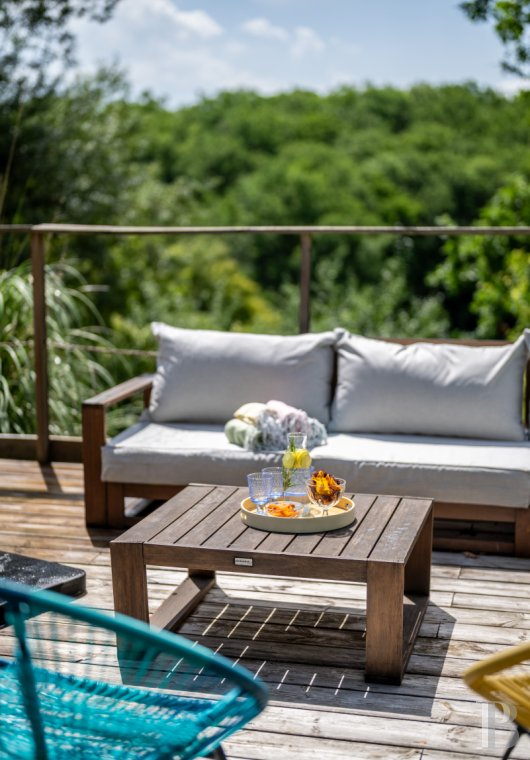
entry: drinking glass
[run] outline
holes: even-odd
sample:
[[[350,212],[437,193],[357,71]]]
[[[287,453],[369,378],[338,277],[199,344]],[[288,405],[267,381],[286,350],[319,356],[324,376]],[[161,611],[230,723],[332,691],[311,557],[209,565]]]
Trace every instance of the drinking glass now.
[[[294,449],[296,450],[301,449],[305,449],[307,445],[307,435],[302,433],[288,433],[288,449]]]
[[[247,475],[247,480],[249,491],[250,499],[256,506],[256,511],[259,513],[263,513],[263,507],[271,499],[271,494],[273,477],[271,473],[255,472]]]
[[[311,475],[312,470],[311,465],[311,456],[307,448],[307,436],[303,433],[288,433],[288,439],[287,448],[282,458],[283,472],[283,490],[285,495],[289,498],[304,501],[307,499],[305,482]]]
[[[266,474],[271,474],[272,478],[272,482],[271,491],[270,495],[273,500],[282,498],[284,492],[283,483],[283,468],[280,466],[275,466],[273,467],[267,467],[262,469],[262,472]]]

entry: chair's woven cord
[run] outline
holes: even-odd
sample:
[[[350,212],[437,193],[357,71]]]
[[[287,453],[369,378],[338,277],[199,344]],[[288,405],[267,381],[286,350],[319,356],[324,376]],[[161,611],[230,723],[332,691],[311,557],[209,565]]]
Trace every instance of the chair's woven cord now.
[[[18,643],[17,661],[21,676],[20,680],[24,703],[28,719],[32,726],[35,749],[35,760],[48,760],[48,756],[42,718],[40,713],[38,696],[30,652],[27,644],[24,613],[20,605],[12,606],[6,614],[6,618],[13,624]]]

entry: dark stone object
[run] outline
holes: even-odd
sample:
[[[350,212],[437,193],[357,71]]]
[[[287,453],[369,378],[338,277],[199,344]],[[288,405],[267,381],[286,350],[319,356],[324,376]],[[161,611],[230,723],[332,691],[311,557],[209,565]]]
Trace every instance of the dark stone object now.
[[[40,589],[52,590],[70,596],[78,596],[86,592],[86,575],[85,571],[58,563],[42,560],[8,552],[0,552],[0,578],[20,583]],[[5,624],[4,611],[5,602],[0,600],[0,628]]]

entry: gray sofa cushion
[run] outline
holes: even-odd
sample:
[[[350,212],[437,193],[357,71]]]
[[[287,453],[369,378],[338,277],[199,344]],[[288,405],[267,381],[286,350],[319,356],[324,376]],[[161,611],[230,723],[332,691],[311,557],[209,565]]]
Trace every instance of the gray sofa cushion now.
[[[350,489],[364,492],[429,497],[436,501],[467,504],[480,504],[511,507],[527,507],[530,503],[530,441],[509,442],[440,437],[391,435],[359,435],[338,434],[330,435],[326,446],[313,449],[312,453],[319,465],[346,479]]]
[[[253,453],[228,442],[222,425],[193,424],[189,423],[161,423],[139,422],[112,439],[102,449],[102,475],[104,480],[119,482],[180,485],[193,482],[242,485],[246,484],[246,474],[279,463],[280,455],[273,452]]]
[[[497,347],[472,347],[450,344],[415,343],[407,346],[344,333],[337,342],[338,357],[337,384],[332,410],[331,430],[338,432],[417,434],[522,441],[526,436],[521,420],[522,408],[523,376],[528,354],[527,343],[530,333],[528,329],[515,344]]]
[[[416,436],[352,435],[337,434],[329,436],[328,444],[312,450],[313,464],[346,479],[348,491],[430,497],[443,502],[485,504],[510,507],[527,507],[530,502],[530,442],[496,442]],[[262,467],[279,463],[281,455],[273,453],[253,454],[227,442],[222,426],[142,423],[135,425],[112,440],[102,449],[103,479],[116,482],[144,483],[178,485],[195,482],[241,485],[246,484],[246,474]]]
[[[159,354],[149,410],[149,418],[155,422],[224,423],[231,418],[235,410],[245,402],[277,399],[302,409],[325,424],[329,423],[329,408],[331,403],[334,362],[334,346],[338,333],[329,332],[291,336],[260,335],[174,328],[161,323],[153,323],[153,331],[159,340]]]

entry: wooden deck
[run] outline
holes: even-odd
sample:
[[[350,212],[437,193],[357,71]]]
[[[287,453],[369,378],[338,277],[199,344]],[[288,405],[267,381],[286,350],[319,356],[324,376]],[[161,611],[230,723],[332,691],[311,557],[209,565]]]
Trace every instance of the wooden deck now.
[[[269,683],[271,702],[265,712],[226,743],[228,757],[258,760],[344,758],[399,760],[475,760],[486,757],[500,757],[511,730],[500,715],[494,725],[492,712],[465,687],[459,676],[467,665],[506,646],[525,641],[530,633],[530,561],[507,557],[436,552],[434,556],[431,601],[402,686],[367,685],[363,681],[365,585],[219,574],[219,588],[214,588],[182,627],[181,633],[238,660]],[[0,549],[80,566],[86,570],[88,592],[82,601],[97,608],[113,609],[108,543],[118,532],[84,528],[82,471],[80,465],[64,464],[41,469],[36,463],[0,459]],[[151,610],[185,577],[183,572],[154,568],[148,574]],[[523,737],[513,758],[525,758],[530,754],[530,741]]]

